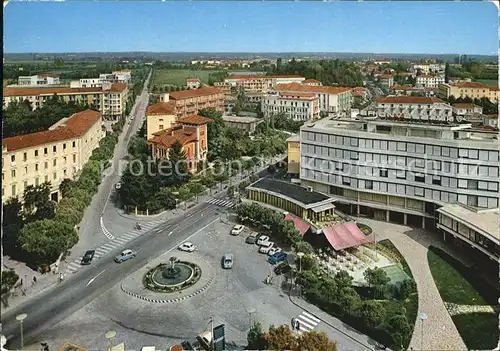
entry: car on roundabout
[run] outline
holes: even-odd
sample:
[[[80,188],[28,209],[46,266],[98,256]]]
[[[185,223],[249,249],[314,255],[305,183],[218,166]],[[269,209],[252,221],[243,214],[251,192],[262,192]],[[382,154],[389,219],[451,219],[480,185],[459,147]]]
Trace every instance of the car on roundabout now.
[[[81,265],[87,265],[91,264],[91,263],[93,259],[95,254],[95,250],[90,250],[86,251],[81,260]]]
[[[259,251],[260,253],[267,254],[271,248],[272,249],[274,246],[274,242],[266,241],[268,242],[262,243],[264,244],[260,246]]]
[[[270,238],[268,236],[264,235],[263,235],[259,237],[257,241],[257,245],[261,246],[266,244],[267,243],[268,243]]]
[[[273,256],[275,254],[282,251],[282,249],[276,246],[274,246],[269,250],[268,254],[269,256]]]
[[[191,252],[195,251],[196,247],[193,243],[189,242],[184,242],[177,248],[181,251],[187,252]]]
[[[119,255],[115,257],[114,261],[117,263],[121,263],[129,260],[135,257],[136,257],[137,253],[130,249],[125,249],[127,250],[123,250]]]

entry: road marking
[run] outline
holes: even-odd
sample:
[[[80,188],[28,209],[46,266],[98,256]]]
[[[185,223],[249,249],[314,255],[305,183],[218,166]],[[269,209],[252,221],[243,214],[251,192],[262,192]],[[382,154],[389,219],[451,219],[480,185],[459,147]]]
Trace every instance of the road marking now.
[[[168,236],[171,236],[173,232],[172,230],[171,232],[169,232]]]
[[[158,233],[162,231],[162,229],[160,228],[158,228],[153,232]]]
[[[220,218],[216,218],[200,229],[183,240],[179,242],[174,246],[170,249],[165,252],[166,253],[168,253],[176,249],[183,243],[189,241],[189,239],[190,239],[206,228],[210,226],[214,223],[220,220],[218,219]]]
[[[320,320],[312,315],[304,311],[300,312],[302,313],[295,319],[299,322],[299,329],[298,333],[302,335],[302,332],[308,332],[312,330],[319,324]]]
[[[103,233],[108,239],[113,240],[114,238],[114,237],[107,229],[104,225],[103,218],[101,215],[100,219],[100,223],[101,229]]]
[[[106,271],[105,270],[101,271],[101,272],[91,279],[89,281],[86,286],[88,286],[103,273]]]

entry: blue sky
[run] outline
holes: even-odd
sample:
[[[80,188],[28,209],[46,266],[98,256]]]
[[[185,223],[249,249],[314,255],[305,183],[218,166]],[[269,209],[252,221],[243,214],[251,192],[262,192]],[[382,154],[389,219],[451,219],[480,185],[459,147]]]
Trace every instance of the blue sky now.
[[[153,51],[158,52],[364,52],[387,53],[456,53],[496,55],[498,47],[498,10],[492,3],[419,1],[410,2],[280,2],[240,1],[198,2],[96,1],[68,2],[10,2],[4,10],[4,49],[6,53],[39,52]]]

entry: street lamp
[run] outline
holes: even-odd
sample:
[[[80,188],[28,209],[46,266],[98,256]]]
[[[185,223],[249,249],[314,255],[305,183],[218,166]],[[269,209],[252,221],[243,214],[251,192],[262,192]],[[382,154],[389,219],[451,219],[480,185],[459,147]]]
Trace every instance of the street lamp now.
[[[256,311],[256,309],[252,307],[248,307],[250,308],[246,308],[248,309],[246,310],[249,315],[249,325],[251,329],[252,325],[253,319],[252,321],[252,316]]]
[[[28,316],[26,315],[28,314],[24,313],[16,316],[16,321],[17,319],[20,323],[20,333],[21,351],[24,347],[24,343],[23,326],[23,320]]]
[[[108,339],[109,345],[109,350],[111,351],[112,347],[112,340],[116,335],[116,331],[107,331],[105,335],[106,339]]]
[[[297,255],[299,258],[299,274],[301,271],[301,260],[302,258],[305,254],[302,252],[298,252]]]
[[[421,348],[419,349],[423,350],[423,346],[424,332],[424,322],[428,317],[426,313],[425,312],[421,312],[419,313],[419,317],[420,319],[422,324],[421,325]]]

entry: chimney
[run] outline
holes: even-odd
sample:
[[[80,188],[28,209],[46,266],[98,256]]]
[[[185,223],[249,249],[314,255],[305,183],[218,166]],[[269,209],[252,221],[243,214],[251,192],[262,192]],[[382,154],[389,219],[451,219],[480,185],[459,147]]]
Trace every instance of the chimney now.
[[[165,102],[169,102],[169,93],[164,93],[161,98],[161,101]]]

